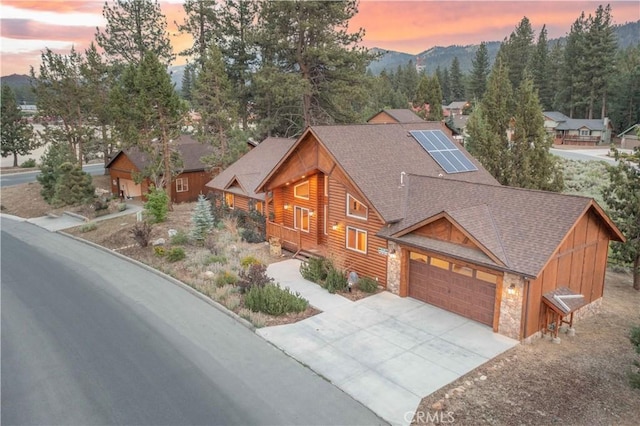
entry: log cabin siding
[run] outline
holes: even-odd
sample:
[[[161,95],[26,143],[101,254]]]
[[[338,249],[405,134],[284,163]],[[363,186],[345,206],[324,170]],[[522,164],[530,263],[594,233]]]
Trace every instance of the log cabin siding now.
[[[204,171],[195,171],[191,172],[186,172],[179,175],[172,180],[172,194],[173,202],[178,203],[197,201],[199,194],[205,194],[209,191],[205,184],[212,179],[212,174]],[[183,192],[177,192],[176,181],[178,179],[186,179],[188,183],[188,190]]]
[[[282,187],[280,192],[282,205],[288,205],[289,208],[282,210],[282,224],[291,228],[295,228],[295,220],[294,218],[296,207],[304,208],[314,213],[309,218],[309,232],[301,231],[301,235],[302,249],[306,249],[313,248],[319,244],[318,233],[321,228],[318,220],[320,216],[318,213],[318,185],[319,175],[315,174],[293,182],[289,185]],[[305,182],[309,182],[309,200],[294,197],[294,190],[295,186]]]
[[[528,337],[540,330],[542,323],[543,306],[542,301],[542,295],[559,287],[568,287],[575,292],[584,295],[588,304],[603,296],[604,280],[607,262],[609,239],[608,232],[603,223],[590,209],[578,220],[573,228],[537,278],[530,281],[524,313],[525,328],[523,338]]]
[[[387,113],[383,111],[381,111],[373,117],[367,121],[369,122],[367,123],[374,124],[378,124],[397,123],[398,121],[392,117]]]
[[[379,284],[386,288],[387,274],[387,256],[378,252],[380,248],[387,249],[387,240],[377,237],[376,234],[379,230],[384,225],[369,205],[356,194],[352,194],[361,200],[368,208],[368,220],[361,220],[347,216],[346,211],[347,187],[331,176],[329,182],[328,233],[328,245],[330,256],[337,267],[347,270],[355,270],[361,277],[366,276],[377,280]],[[347,227],[353,227],[367,232],[367,251],[366,255],[346,248],[346,233]],[[332,230],[332,224],[338,224],[338,230]]]

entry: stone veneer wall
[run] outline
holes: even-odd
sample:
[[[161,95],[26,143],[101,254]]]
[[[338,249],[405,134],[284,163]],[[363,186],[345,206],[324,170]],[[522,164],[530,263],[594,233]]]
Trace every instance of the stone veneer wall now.
[[[520,336],[522,316],[522,309],[524,289],[524,279],[520,276],[504,272],[503,280],[498,331],[501,334],[514,339],[519,340]],[[515,288],[514,294],[509,294],[509,287],[513,284]]]
[[[387,290],[394,294],[398,295],[400,287],[401,267],[401,260],[402,255],[400,247],[394,242],[388,242],[388,249],[390,254],[394,250],[395,250],[395,257],[389,254],[387,261]]]

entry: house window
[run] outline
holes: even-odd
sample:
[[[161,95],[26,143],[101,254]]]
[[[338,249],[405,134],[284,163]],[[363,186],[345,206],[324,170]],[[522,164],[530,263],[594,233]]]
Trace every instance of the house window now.
[[[580,129],[580,136],[590,136],[591,133],[590,130],[586,129]]]
[[[323,207],[323,226],[324,234],[327,235],[328,235],[328,229],[327,225],[328,221],[328,207],[329,206],[325,205]]]
[[[448,270],[449,268],[449,262],[436,258],[431,257],[430,260],[430,264],[433,266],[443,269]]]
[[[261,201],[256,201],[254,206],[254,210],[255,210],[261,214],[264,214],[263,206],[263,202]]]
[[[309,232],[309,228],[310,220],[309,222],[310,215],[309,209],[304,208],[296,206],[294,210],[294,228],[299,229],[304,232]]]
[[[309,198],[309,180],[294,186],[294,197],[296,198],[308,200]]]
[[[225,203],[228,208],[233,209],[234,209],[234,194],[230,193],[225,193]]]
[[[410,259],[413,260],[420,261],[426,263],[427,263],[428,259],[429,258],[425,255],[413,252],[410,252]]]
[[[324,177],[324,196],[327,197],[328,197],[329,193],[329,177],[330,176],[326,175]]]
[[[497,283],[498,277],[498,276],[491,274],[478,270],[476,270],[476,278],[490,283]]]
[[[474,270],[468,267],[467,267],[454,264],[452,266],[452,271],[465,276],[471,277],[473,276],[473,272]]]
[[[347,216],[356,218],[361,219],[367,219],[368,209],[365,205],[349,194],[347,194]]]
[[[188,190],[188,179],[186,178],[179,178],[177,179],[176,180],[176,192],[187,192]]]
[[[347,227],[347,237],[346,246],[348,249],[367,254],[367,232],[356,228],[351,227]]]

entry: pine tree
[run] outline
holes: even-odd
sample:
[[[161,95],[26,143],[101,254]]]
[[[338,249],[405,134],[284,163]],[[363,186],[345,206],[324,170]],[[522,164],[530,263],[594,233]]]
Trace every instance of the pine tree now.
[[[510,163],[511,167],[510,175],[506,185],[526,188],[553,191],[561,191],[563,187],[562,175],[554,156],[549,152],[552,142],[544,127],[544,119],[541,106],[530,77],[525,77],[517,91],[515,106],[515,126],[509,152],[511,159]]]
[[[177,26],[180,33],[192,35],[193,45],[181,52],[180,55],[193,58],[198,67],[201,67],[206,57],[208,46],[215,43],[220,39],[218,34],[220,6],[218,2],[207,0],[186,0],[183,5],[185,13],[184,23]]]
[[[590,119],[595,117],[595,112],[597,107],[600,103],[600,117],[605,118],[607,110],[607,96],[609,93],[609,77],[613,70],[615,65],[615,58],[617,45],[615,35],[613,31],[610,4],[605,7],[599,5],[594,16],[590,15],[587,22],[588,28],[586,36],[587,70],[588,90],[586,91],[588,104],[586,117]]]
[[[450,104],[452,102],[453,98],[451,87],[451,80],[448,67],[442,71],[443,77],[441,86],[443,95],[443,100],[446,105]]]
[[[426,120],[431,121],[441,121],[444,117],[442,107],[442,93],[438,79],[439,78],[435,75],[431,77],[428,77],[427,94],[427,102],[429,106],[429,111],[426,116]]]
[[[224,167],[235,159],[229,156],[229,143],[230,135],[237,121],[237,104],[233,96],[232,87],[226,73],[220,50],[213,44],[209,49],[201,70],[196,79],[193,97],[194,106],[201,116],[200,124],[198,128],[198,139],[205,143],[212,144],[216,149],[214,156],[208,160],[212,167]]]
[[[610,106],[610,116],[615,129],[625,130],[637,123],[640,123],[640,44],[618,52],[618,56],[616,60],[616,67],[617,73],[612,76]]]
[[[158,188],[164,187],[168,196],[169,209],[171,206],[172,180],[181,170],[181,161],[172,148],[172,141],[179,136],[186,107],[175,90],[165,67],[153,52],[148,52],[139,65],[130,64],[125,70],[120,81],[120,85],[113,91],[112,104],[119,111],[115,127],[121,139],[147,153],[150,159],[149,166],[142,172],[143,176],[154,180]]]
[[[534,86],[538,91],[538,94],[543,110],[551,110],[553,103],[553,94],[550,77],[552,72],[551,68],[547,38],[547,33],[546,26],[542,26],[535,49],[532,54],[530,66],[531,74],[533,78]]]
[[[18,155],[29,155],[32,151],[40,146],[38,139],[34,137],[33,128],[22,116],[21,111],[17,104],[13,90],[8,86],[3,84],[0,101],[1,105],[0,117],[1,121],[1,141],[0,145],[2,158],[13,154],[13,166],[18,167]]]
[[[469,94],[473,100],[478,101],[482,98],[486,89],[488,75],[490,70],[489,65],[489,56],[485,41],[481,43],[472,61],[473,67],[471,73],[469,85]]]
[[[498,181],[503,184],[508,184],[512,167],[509,152],[510,143],[507,131],[510,127],[510,120],[513,109],[513,92],[508,77],[508,69],[502,62],[502,58],[498,57],[489,77],[485,94],[481,102],[474,110],[467,125],[469,150]]]
[[[75,161],[75,157],[66,144],[53,140],[49,140],[48,145],[41,159],[40,173],[36,178],[42,187],[40,193],[47,203],[51,204],[55,195],[56,187],[58,181],[61,174],[60,167],[62,164]]]
[[[459,61],[457,57],[454,57],[450,69],[450,79],[451,101],[461,101],[465,99],[464,86],[463,76],[460,67]]]
[[[200,194],[191,218],[192,225],[190,235],[195,241],[203,241],[208,233],[209,234],[213,228],[215,221],[212,213],[210,201],[205,198],[203,194]]]
[[[301,1],[279,2],[263,2],[259,15],[259,25],[257,37],[259,43],[263,84],[260,89],[266,91],[260,96],[278,98],[285,92],[291,94],[301,90],[303,94],[295,105],[290,105],[291,112],[285,115],[269,113],[269,117],[261,110],[259,118],[277,119],[276,128],[285,129],[289,135],[301,132],[303,128],[311,125],[335,123],[353,123],[361,120],[360,114],[367,102],[366,83],[366,67],[371,58],[367,50],[358,46],[362,39],[363,31],[349,32],[348,22],[357,12],[357,2],[352,0],[341,2],[313,2]],[[281,73],[293,75],[297,78],[280,78]],[[290,88],[282,88],[283,84],[293,83]]]
[[[530,59],[533,53],[534,47],[533,45],[534,33],[529,20],[525,15],[507,40],[502,43],[498,54],[509,70],[509,80],[513,88],[518,87],[525,76],[525,71],[530,63]]]
[[[581,111],[585,111],[584,93],[587,86],[586,77],[584,72],[587,66],[586,49],[586,40],[585,29],[587,25],[586,19],[583,12],[574,22],[568,35],[564,51],[563,67],[561,71],[562,79],[560,83],[560,90],[558,93],[557,105],[561,106],[561,111],[567,114],[572,118],[578,118],[578,115],[582,115]]]
[[[31,68],[32,83],[38,100],[37,104],[38,112],[41,116],[57,117],[63,122],[57,129],[56,136],[64,138],[68,144],[70,150],[76,154],[76,160],[82,165],[85,144],[92,138],[94,130],[90,123],[91,112],[90,101],[94,95],[88,90],[88,86],[83,73],[83,68],[86,64],[84,56],[72,48],[69,55],[57,54],[47,48],[41,55],[41,62],[37,76],[35,70]]]
[[[51,204],[56,207],[60,207],[68,205],[78,205],[88,202],[94,198],[95,189],[92,183],[92,179],[90,175],[82,170],[82,168],[77,164],[69,162],[63,162],[58,168],[59,175],[56,181],[54,192]]]
[[[183,74],[181,90],[182,98],[190,102],[192,101],[192,94],[194,83],[194,74],[192,70],[194,65],[190,64],[187,64],[184,69],[184,74]]]
[[[556,41],[549,52],[549,72],[548,79],[549,89],[552,93],[551,100],[551,105],[550,109],[558,111],[563,111],[562,100],[562,82],[563,78],[562,71],[564,67],[564,49],[560,41]]]
[[[139,64],[148,52],[154,53],[160,62],[166,66],[171,64],[175,57],[168,36],[166,19],[161,10],[158,0],[114,0],[111,6],[106,2],[103,8],[103,16],[106,21],[104,32],[97,28],[95,38],[98,45],[103,48],[107,55],[112,61],[123,64]]]
[[[626,238],[626,243],[614,242],[611,247],[611,256],[615,261],[632,266],[633,288],[640,291],[640,156],[640,151],[636,149],[634,155],[626,159],[620,158],[617,166],[609,166],[608,170],[610,178],[610,183],[603,191],[603,196],[608,207],[608,213]]]

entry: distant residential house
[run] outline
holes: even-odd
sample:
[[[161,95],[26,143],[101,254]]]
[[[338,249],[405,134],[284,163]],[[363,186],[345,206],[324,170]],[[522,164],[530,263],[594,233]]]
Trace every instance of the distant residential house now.
[[[213,147],[203,144],[186,135],[182,135],[172,143],[172,149],[179,154],[183,165],[182,173],[172,179],[172,201],[176,203],[195,201],[200,193],[206,194],[207,190],[205,184],[211,179],[212,174],[200,158],[213,153]],[[152,182],[146,178],[139,183],[135,182],[135,176],[145,170],[149,163],[149,155],[132,146],[132,148],[123,149],[114,154],[106,166],[109,171],[111,182],[111,189],[113,194],[132,198],[139,198],[145,200]]]
[[[611,139],[612,125],[607,117],[600,119],[574,119],[556,111],[543,112],[544,118],[544,126],[546,131],[553,136],[555,145],[568,145],[591,146],[602,144],[611,144]]]
[[[409,109],[384,109],[379,112],[375,114],[367,120],[367,123],[374,124],[403,123],[417,123],[425,121],[413,111]]]
[[[464,110],[470,106],[468,101],[453,101],[449,105],[443,106],[443,113],[445,117],[449,117],[451,115],[455,116],[462,115]]]
[[[254,210],[264,213],[265,194],[254,192],[257,186],[295,142],[295,139],[269,137],[260,143],[250,142],[253,148],[239,159],[220,173],[206,184],[207,190],[219,195],[230,209],[239,209],[247,211]]]
[[[640,140],[638,136],[638,129],[640,128],[640,124],[635,124],[619,134],[618,133],[618,137],[621,138],[621,148],[630,149],[637,148],[635,147],[640,147]]]

